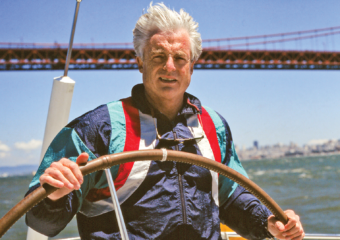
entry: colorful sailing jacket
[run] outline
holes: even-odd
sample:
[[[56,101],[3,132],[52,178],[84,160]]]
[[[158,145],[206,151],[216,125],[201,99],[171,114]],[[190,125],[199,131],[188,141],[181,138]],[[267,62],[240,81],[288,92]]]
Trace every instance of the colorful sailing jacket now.
[[[220,239],[220,222],[224,223],[245,237],[251,239],[261,239],[270,236],[266,230],[267,218],[270,213],[253,195],[234,182],[212,171],[196,166],[183,163],[152,161],[128,163],[112,167],[111,171],[130,239]],[[65,157],[75,161],[80,152],[87,152],[91,160],[103,155],[136,150],[164,148],[198,154],[224,164],[247,176],[235,152],[230,129],[226,122],[218,113],[207,107],[202,107],[199,100],[186,92],[183,107],[173,122],[169,121],[162,113],[155,111],[153,119],[144,92],[144,85],[135,85],[132,91],[132,97],[103,105],[85,114],[71,122],[58,134],[49,147],[39,168],[30,185],[29,193],[39,186],[39,178],[51,163]],[[121,239],[105,174],[103,170],[86,176],[80,190],[74,191],[55,202],[46,199],[33,208],[26,216],[26,223],[32,228],[48,236],[56,236],[76,214],[80,238],[85,239]],[[178,144],[165,139],[180,139],[193,139]],[[161,138],[157,139],[157,130]]]

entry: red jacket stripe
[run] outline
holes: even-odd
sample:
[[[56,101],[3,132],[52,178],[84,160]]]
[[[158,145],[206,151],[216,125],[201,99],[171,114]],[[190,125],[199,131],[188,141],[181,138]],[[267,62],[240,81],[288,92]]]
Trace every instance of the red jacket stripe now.
[[[124,151],[131,151],[139,149],[140,139],[141,130],[140,129],[140,122],[139,113],[138,109],[133,107],[132,102],[132,97],[121,100],[122,102],[125,117],[126,125],[126,140],[124,148]],[[128,162],[130,163],[121,164],[118,171],[115,181],[114,181],[116,189],[117,190],[122,187],[125,183],[129,175],[134,164],[134,162]]]
[[[201,117],[203,128],[204,131],[207,137],[213,152],[215,159],[215,161],[220,162],[221,162],[221,154],[217,136],[216,130],[213,122],[208,112],[202,107],[202,113]]]

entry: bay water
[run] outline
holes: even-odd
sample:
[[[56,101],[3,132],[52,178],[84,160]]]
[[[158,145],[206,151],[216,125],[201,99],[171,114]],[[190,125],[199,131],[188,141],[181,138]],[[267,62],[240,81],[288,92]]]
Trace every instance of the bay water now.
[[[293,209],[301,218],[306,233],[311,233],[340,234],[340,155],[323,156],[257,160],[243,161],[242,163],[250,178],[262,188],[284,209]],[[12,207],[22,199],[33,176],[16,176],[14,177],[4,177],[0,178],[0,217],[4,216]],[[19,240],[26,239],[27,228],[23,217],[4,235],[3,239]],[[65,229],[54,239],[78,236],[75,218],[73,219]]]

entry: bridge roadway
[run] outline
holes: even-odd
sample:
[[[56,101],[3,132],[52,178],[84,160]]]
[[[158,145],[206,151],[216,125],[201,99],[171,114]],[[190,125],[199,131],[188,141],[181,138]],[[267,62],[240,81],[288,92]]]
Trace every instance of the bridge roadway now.
[[[209,70],[224,69],[228,70],[239,69],[286,70],[340,70],[340,52],[308,51],[253,50],[224,50],[204,49],[202,54],[195,65],[195,69]],[[4,47],[0,48],[0,71],[35,70],[60,70],[64,68],[67,51],[67,47],[33,47],[17,47]],[[111,70],[122,70],[137,69],[134,50],[129,48],[124,49],[110,48],[99,48],[77,47],[72,50],[72,55],[69,68],[71,70],[100,70],[104,69]]]

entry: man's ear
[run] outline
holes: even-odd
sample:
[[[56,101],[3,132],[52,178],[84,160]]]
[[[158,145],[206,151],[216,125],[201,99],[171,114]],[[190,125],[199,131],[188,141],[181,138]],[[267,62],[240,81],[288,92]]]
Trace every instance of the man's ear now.
[[[136,57],[137,62],[139,71],[141,73],[143,73],[143,62],[140,57]]]
[[[195,63],[195,61],[192,61],[191,63],[190,70],[191,76],[193,74],[193,70]]]

